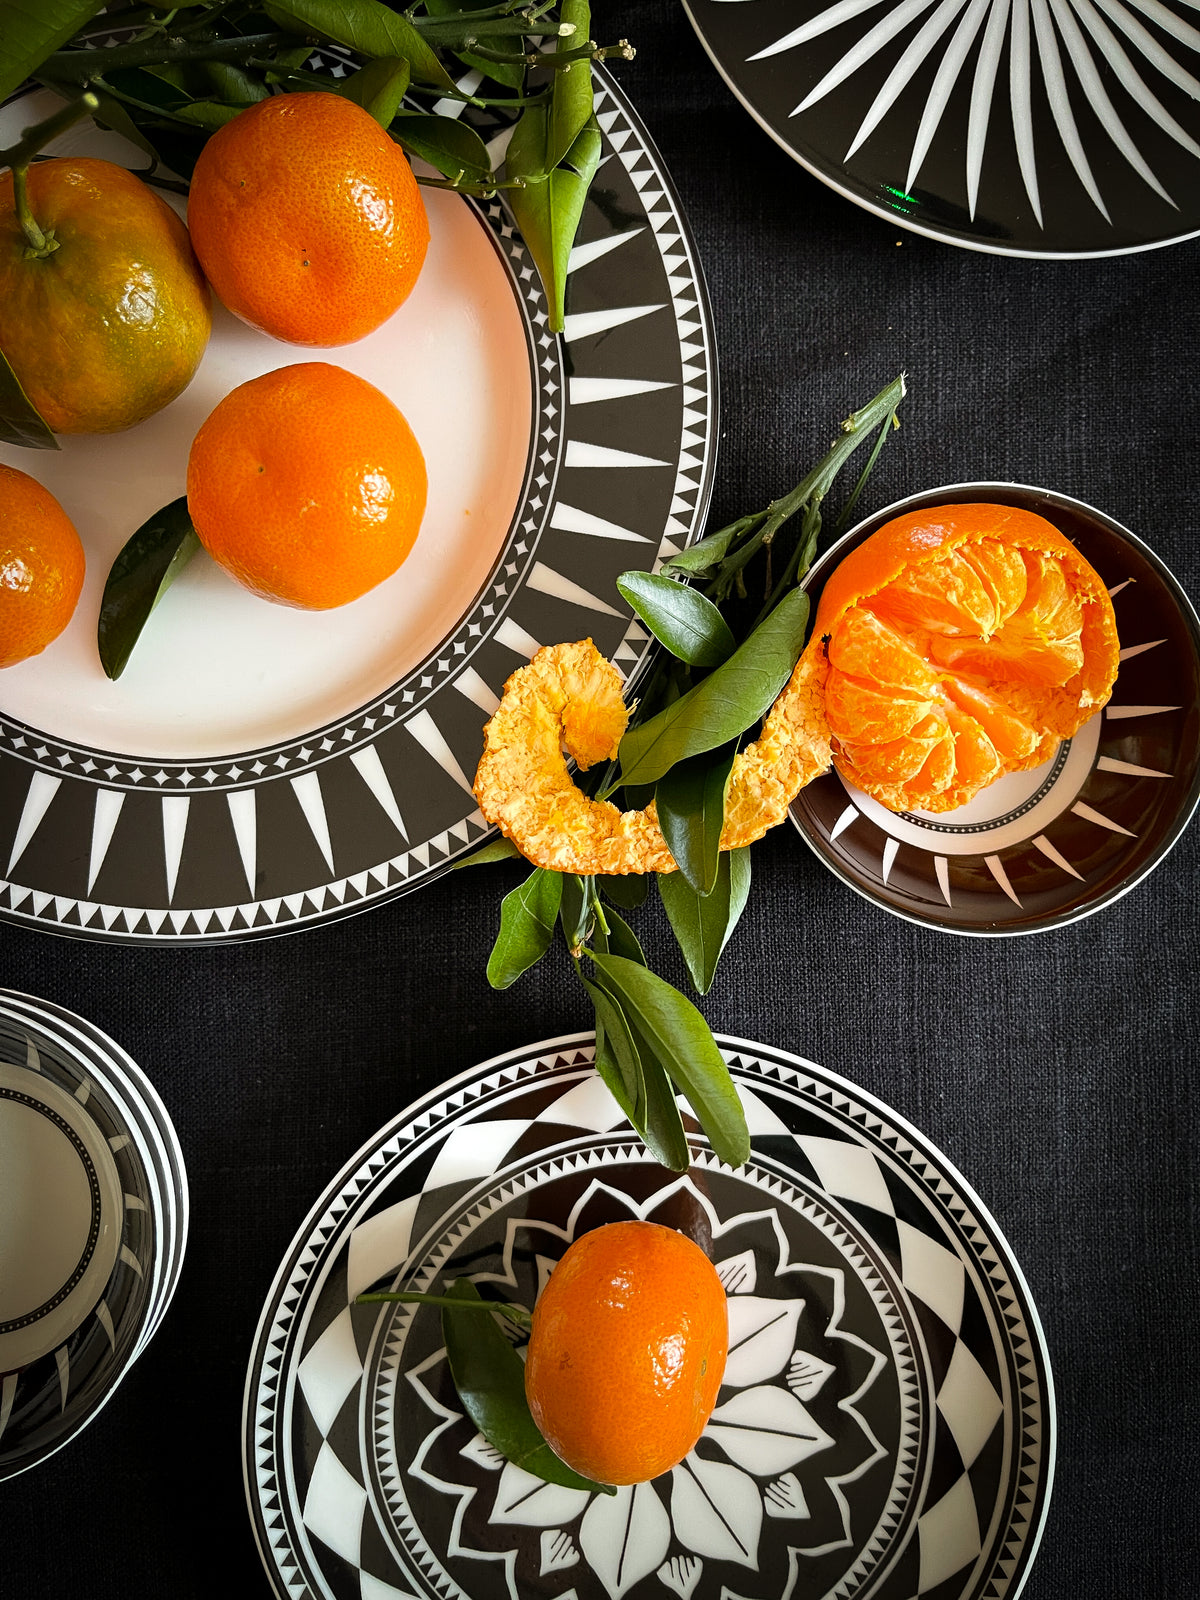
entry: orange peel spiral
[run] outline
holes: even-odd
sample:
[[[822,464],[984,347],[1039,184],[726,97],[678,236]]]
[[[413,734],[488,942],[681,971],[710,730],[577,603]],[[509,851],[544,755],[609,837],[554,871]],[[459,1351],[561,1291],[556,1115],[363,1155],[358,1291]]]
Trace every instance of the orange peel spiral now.
[[[485,728],[485,747],[473,787],[481,812],[536,866],[583,876],[675,871],[677,866],[663,837],[653,802],[642,810],[620,811],[613,803],[585,796],[573,779],[566,758],[573,758],[581,771],[616,756],[628,719],[620,675],[590,640],[545,647],[507,680],[499,707]],[[720,848],[731,849],[753,842],[782,820],[800,787],[829,767],[829,739],[821,701],[824,656],[809,647],[768,715],[759,739],[734,759]]]

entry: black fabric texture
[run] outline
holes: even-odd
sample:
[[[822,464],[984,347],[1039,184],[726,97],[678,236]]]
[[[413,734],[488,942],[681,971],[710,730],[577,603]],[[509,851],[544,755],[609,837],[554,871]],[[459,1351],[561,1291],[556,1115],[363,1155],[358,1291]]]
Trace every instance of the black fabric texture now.
[[[1200,1122],[1195,1034],[1200,836],[1193,826],[1148,880],[1098,915],[1052,933],[993,942],[937,934],[878,910],[833,879],[788,826],[754,847],[752,899],[703,1010],[715,1030],[784,1047],[842,1073],[906,1116],[958,1167],[991,1211],[1020,1261],[1044,1324],[1057,1386],[1059,1449],[1050,1515],[1026,1600],[1159,1600],[1200,1594],[1200,1318],[1197,1199]],[[245,1509],[239,1446],[243,1382],[258,1315],[285,1247],[332,1175],[380,1125],[439,1081],[501,1051],[589,1027],[592,1014],[561,947],[509,991],[492,992],[483,974],[502,896],[521,876],[508,865],[454,873],[377,910],[294,936],[225,947],[159,950],[71,941],[0,924],[0,983],[70,1006],[110,1033],[151,1075],[180,1131],[192,1188],[192,1228],[181,1283],[163,1325],[107,1407],[68,1448],[0,1489],[0,1596],[36,1600],[73,1592],[101,1600],[270,1594]],[[690,221],[712,299],[723,397],[712,528],[790,488],[832,440],[839,419],[904,369],[910,385],[902,425],[866,491],[865,512],[935,484],[1002,478],[1075,494],[1131,527],[1200,596],[1200,468],[1196,451],[1200,241],[1112,259],[1038,262],[972,253],[907,233],[845,201],[789,159],[732,98],[672,0],[597,0],[593,31],[605,40],[628,35],[639,55],[615,71],[661,151]],[[661,913],[651,905],[635,921],[657,969],[681,986],[686,978]]]

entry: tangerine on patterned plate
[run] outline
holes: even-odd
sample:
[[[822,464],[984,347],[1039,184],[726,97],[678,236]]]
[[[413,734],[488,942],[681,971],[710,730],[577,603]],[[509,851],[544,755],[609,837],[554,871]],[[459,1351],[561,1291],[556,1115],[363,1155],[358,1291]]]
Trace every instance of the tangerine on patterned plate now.
[[[539,1429],[563,1462],[596,1482],[620,1485],[647,1481],[677,1465],[695,1445],[715,1405],[725,1368],[729,1323],[724,1287],[705,1251],[684,1235],[660,1224],[631,1221],[608,1224],[580,1236],[566,1251],[535,1303],[525,1370],[526,1396]]]
[[[12,172],[0,175],[0,346],[28,397],[54,432],[62,434],[114,433],[141,422],[173,401],[189,384],[206,349],[211,329],[211,298],[182,221],[163,200],[134,174],[107,161],[81,157],[34,162],[27,174],[28,205],[46,240],[41,251],[31,245],[17,213]]]
[[[75,609],[84,581],[85,553],[74,526],[55,497],[31,476],[0,462],[0,668],[11,666],[41,652],[66,628]]]
[[[305,609],[329,609],[358,598],[398,570],[416,539],[426,503],[427,477],[421,448],[399,408],[372,384],[340,367],[311,361],[277,369],[240,385],[219,403],[200,428],[192,444],[187,469],[188,510],[202,545],[229,574],[261,597]]]
[[[198,158],[190,184],[188,216],[194,247],[209,280],[228,309],[254,327],[288,342],[325,347],[355,342],[370,333],[396,311],[414,287],[431,237],[424,203],[406,156],[367,111],[333,92],[276,95],[247,108],[211,136]]]
[[[913,511],[883,526],[839,563],[823,590],[807,652],[825,652],[824,699],[835,764],[844,778],[891,810],[941,812],[960,806],[1002,774],[1036,767],[1109,700],[1120,651],[1112,603],[1099,576],[1073,545],[1046,519],[1014,506],[968,504]]]

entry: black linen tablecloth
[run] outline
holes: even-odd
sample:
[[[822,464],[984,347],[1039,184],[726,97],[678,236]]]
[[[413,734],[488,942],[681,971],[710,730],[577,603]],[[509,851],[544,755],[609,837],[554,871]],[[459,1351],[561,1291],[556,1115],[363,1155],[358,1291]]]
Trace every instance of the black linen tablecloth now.
[[[1044,1323],[1057,1388],[1059,1451],[1050,1515],[1027,1600],[1131,1600],[1200,1594],[1197,1235],[1196,920],[1200,834],[1193,827],[1150,879],[1095,917],[1049,934],[990,942],[942,935],[885,915],[833,879],[788,827],[755,846],[752,900],[704,1009],[713,1028],[807,1055],[874,1093],[919,1127],[972,1183],[1015,1250]],[[152,1076],[181,1134],[192,1187],[192,1234],[179,1290],[163,1325],[106,1410],[62,1453],[0,1488],[0,1596],[138,1600],[269,1593],[244,1511],[239,1428],[244,1373],[258,1313],[283,1250],[328,1179],[376,1128],[437,1082],[495,1053],[587,1027],[591,1019],[560,951],[507,993],[492,993],[483,976],[500,897],[519,877],[505,867],[452,875],[376,911],[296,936],[229,947],[159,950],[76,942],[0,925],[0,982],[76,1009],[112,1034]],[[596,4],[596,34],[631,37],[640,53],[617,73],[661,151],[689,217],[713,302],[724,411],[711,527],[788,489],[825,448],[839,420],[903,368],[910,382],[901,431],[870,482],[865,511],[931,485],[978,479],[1020,480],[1079,496],[1131,527],[1200,596],[1196,375],[1200,366],[1199,243],[1117,258],[1074,262],[1011,260],[936,244],[854,208],[789,160],[733,101],[672,0]],[[661,971],[683,983],[662,916],[648,908],[637,921]]]

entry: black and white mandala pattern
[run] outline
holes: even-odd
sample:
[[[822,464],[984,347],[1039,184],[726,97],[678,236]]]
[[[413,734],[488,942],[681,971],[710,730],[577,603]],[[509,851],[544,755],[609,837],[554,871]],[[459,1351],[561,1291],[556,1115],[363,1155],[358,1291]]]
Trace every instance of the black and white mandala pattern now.
[[[248,1499],[260,1550],[279,1596],[303,1597],[618,1600],[666,1590],[686,1599],[880,1596],[880,1600],[1005,1600],[1019,1591],[1041,1533],[1053,1462],[1053,1405],[1042,1336],[1017,1265],[971,1191],[910,1128],[841,1079],[780,1052],[723,1042],[752,1130],[752,1159],[736,1174],[720,1167],[697,1137],[692,1171],[681,1179],[649,1161],[595,1075],[587,1039],[512,1054],[467,1073],[384,1128],[330,1187],[297,1236],[264,1308],[248,1378],[243,1442]],[[484,1293],[529,1305],[576,1233],[631,1215],[666,1222],[703,1241],[729,1293],[731,1356],[716,1410],[695,1450],[671,1474],[609,1497],[550,1487],[501,1459],[465,1419],[446,1370],[437,1316],[426,1307],[354,1304],[362,1290],[398,1283],[429,1288],[468,1274]]]

